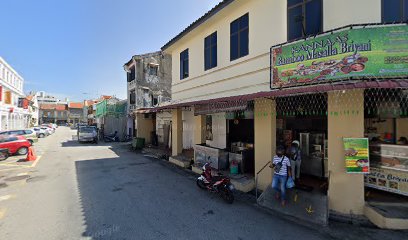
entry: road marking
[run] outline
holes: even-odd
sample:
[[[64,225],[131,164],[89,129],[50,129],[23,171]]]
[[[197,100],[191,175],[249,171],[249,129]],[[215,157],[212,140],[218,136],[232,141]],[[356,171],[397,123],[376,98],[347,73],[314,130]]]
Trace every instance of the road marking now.
[[[13,167],[4,169],[0,169],[0,171],[6,171],[15,170],[19,169],[19,166],[17,166]]]
[[[29,173],[27,172],[23,173],[20,173],[15,176],[20,176],[29,175]]]
[[[41,158],[41,156],[37,156],[37,158],[34,162],[30,167],[34,168],[37,164],[38,162]]]
[[[13,195],[3,195],[5,196],[0,196],[0,202],[3,201],[10,199],[14,197]]]
[[[6,213],[6,209],[4,208],[0,208],[0,220],[3,219]]]

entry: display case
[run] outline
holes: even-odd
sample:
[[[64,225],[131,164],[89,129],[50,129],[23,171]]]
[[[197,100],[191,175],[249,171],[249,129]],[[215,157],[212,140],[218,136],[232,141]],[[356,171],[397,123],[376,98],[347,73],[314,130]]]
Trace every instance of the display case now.
[[[370,145],[370,165],[373,167],[389,169],[403,171],[408,171],[408,146],[404,145],[382,144],[376,144],[374,145]]]
[[[370,145],[370,173],[365,175],[365,186],[403,195],[408,196],[408,146],[404,145],[382,144],[376,144],[374,145]]]

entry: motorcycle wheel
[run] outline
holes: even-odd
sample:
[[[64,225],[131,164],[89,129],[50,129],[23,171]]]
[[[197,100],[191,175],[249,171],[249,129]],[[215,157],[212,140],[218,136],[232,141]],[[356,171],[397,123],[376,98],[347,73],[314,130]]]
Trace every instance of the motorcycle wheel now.
[[[228,188],[223,188],[221,191],[221,196],[227,203],[232,204],[234,201],[234,196],[231,190],[227,189]]]
[[[206,189],[206,187],[203,181],[199,179],[197,179],[196,183],[199,188],[202,189]]]
[[[3,153],[1,154],[0,155],[0,161],[6,160],[9,156],[9,154],[7,153]]]

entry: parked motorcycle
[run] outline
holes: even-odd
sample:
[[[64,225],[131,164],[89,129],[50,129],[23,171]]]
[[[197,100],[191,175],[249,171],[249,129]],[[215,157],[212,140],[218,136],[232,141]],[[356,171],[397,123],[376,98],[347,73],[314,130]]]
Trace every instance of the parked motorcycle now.
[[[203,167],[202,169],[203,171],[196,181],[196,183],[199,188],[207,190],[213,193],[217,193],[218,194],[228,203],[232,204],[234,200],[234,196],[232,191],[234,188],[230,181],[230,178],[223,176],[220,173],[219,176],[211,176],[211,168],[208,162]]]
[[[119,142],[119,137],[117,136],[117,132],[116,130],[113,134],[107,135],[104,136],[104,141],[107,142]]]
[[[6,160],[9,156],[9,150],[4,148],[0,148],[0,161]]]

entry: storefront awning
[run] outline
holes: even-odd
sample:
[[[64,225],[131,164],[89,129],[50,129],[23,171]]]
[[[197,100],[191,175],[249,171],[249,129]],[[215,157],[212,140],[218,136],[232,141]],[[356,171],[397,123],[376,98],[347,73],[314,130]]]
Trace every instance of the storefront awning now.
[[[242,111],[247,109],[247,101],[241,101],[225,102],[221,102],[217,101],[217,102],[207,104],[199,105],[194,105],[194,114],[197,115],[204,115],[225,112]]]
[[[189,107],[194,106],[195,108],[212,104],[226,105],[225,111],[231,106],[233,109],[234,105],[233,102],[245,103],[245,107],[247,101],[251,101],[260,98],[267,98],[282,97],[303,94],[321,93],[333,91],[337,91],[353,89],[390,88],[388,89],[397,88],[408,88],[408,79],[391,79],[393,80],[371,81],[353,81],[324,84],[319,84],[297,87],[291,87],[272,90],[243,95],[218,98],[203,100],[193,101],[181,103],[177,103],[159,107],[152,108],[152,111],[159,111],[184,107]],[[244,110],[242,109],[237,109],[231,111]],[[239,108],[239,103],[236,108]]]
[[[157,112],[157,108],[142,108],[135,110],[134,113],[144,114],[145,113],[150,113]]]

